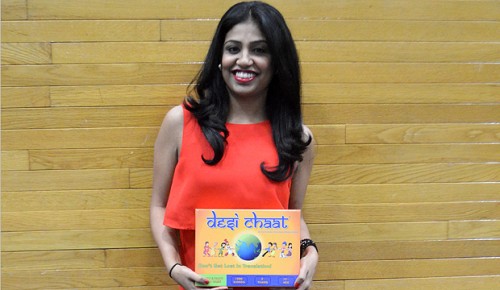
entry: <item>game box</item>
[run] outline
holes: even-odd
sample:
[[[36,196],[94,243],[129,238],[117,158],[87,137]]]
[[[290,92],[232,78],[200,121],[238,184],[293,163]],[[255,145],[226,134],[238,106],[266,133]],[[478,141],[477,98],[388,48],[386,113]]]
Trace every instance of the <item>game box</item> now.
[[[300,268],[300,210],[278,210],[196,209],[195,271],[211,281],[208,285],[196,285],[211,287],[217,286],[240,287],[292,287],[298,275]]]

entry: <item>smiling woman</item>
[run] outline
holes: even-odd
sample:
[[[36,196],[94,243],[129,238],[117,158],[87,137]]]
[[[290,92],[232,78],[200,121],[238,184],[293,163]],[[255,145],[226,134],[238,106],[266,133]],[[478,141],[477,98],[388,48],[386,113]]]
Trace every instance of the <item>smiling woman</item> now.
[[[273,6],[260,2],[242,2],[231,7],[224,15],[218,25],[203,66],[192,83],[192,96],[188,96],[182,106],[178,106],[167,113],[159,133],[155,146],[153,189],[151,205],[151,228],[164,260],[165,265],[174,280],[185,289],[196,289],[195,282],[210,286],[211,282],[194,272],[194,213],[197,208],[238,209],[301,209],[313,163],[313,140],[311,132],[302,122],[299,60],[293,39],[283,17]],[[311,246],[304,247],[299,275],[294,282],[297,289],[304,290],[310,287],[318,261],[318,253],[312,242]],[[306,223],[301,217],[300,238],[310,240],[310,235]]]
[[[500,169],[500,60],[500,1],[486,0],[435,1],[367,0],[271,0],[272,4],[285,16],[300,54],[304,121],[313,132],[319,146],[302,212],[322,256],[312,289],[336,290],[413,289],[492,290],[500,286],[500,221],[499,217]],[[165,265],[148,229],[154,141],[166,109],[181,103],[186,94],[186,86],[201,68],[218,21],[234,0],[123,0],[119,1],[43,0],[1,0],[1,111],[1,228],[1,289],[94,289],[178,290],[178,283],[170,279]],[[228,123],[224,116],[222,123],[229,133],[222,160],[214,166],[205,165],[193,147],[180,148],[176,172],[181,170],[181,161],[189,155],[199,167],[185,174],[205,186],[218,183],[199,168],[215,173],[233,152],[235,139],[249,146],[235,153],[244,173],[223,167],[239,178],[237,182],[227,181],[224,198],[203,201],[221,204],[241,187],[252,187],[254,193],[274,186],[260,170],[260,164],[277,165],[277,155],[269,119],[257,125],[243,119],[239,124]],[[258,12],[251,17],[265,38],[275,74],[268,89],[267,102],[277,91],[284,102],[294,94],[296,82],[285,76],[296,71],[292,64],[279,59],[291,53],[275,42],[290,44],[280,23],[265,21]],[[204,97],[224,100],[227,89],[220,68],[227,31],[246,20],[247,10],[233,16],[206,62],[209,84],[222,77],[217,91],[203,83]],[[219,104],[200,100],[209,122],[218,122]],[[280,259],[281,240],[278,245],[263,243],[265,259]],[[259,199],[262,195],[254,194],[255,202],[273,208],[289,199]],[[172,206],[174,191],[155,185],[155,195],[169,195],[168,204]],[[260,156],[263,146],[255,146],[255,140],[271,145],[267,157]],[[181,262],[175,251],[161,243],[162,252]],[[175,130],[185,124],[174,124],[167,137],[178,140]],[[204,158],[210,161],[214,155],[208,141]],[[187,269],[178,265],[171,270],[174,278]],[[157,180],[169,181],[170,176],[160,169]],[[290,82],[272,89],[279,77]],[[206,140],[200,129],[192,141]],[[163,229],[161,212],[154,222]],[[166,148],[158,141],[158,156]],[[195,86],[190,94],[199,101]],[[249,204],[247,195],[238,205]],[[177,253],[187,253],[187,243]],[[293,243],[293,249],[298,250],[301,243]],[[284,186],[279,192],[292,192]]]

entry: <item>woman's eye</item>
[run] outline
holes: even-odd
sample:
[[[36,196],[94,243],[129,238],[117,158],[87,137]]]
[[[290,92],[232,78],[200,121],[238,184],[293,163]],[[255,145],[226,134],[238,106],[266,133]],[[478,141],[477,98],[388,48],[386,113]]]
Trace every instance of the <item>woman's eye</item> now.
[[[229,53],[234,54],[239,52],[239,48],[235,46],[230,46],[226,47],[226,49]]]
[[[258,47],[259,48],[255,48],[254,51],[255,53],[259,54],[263,54],[267,53],[267,49],[266,48]]]

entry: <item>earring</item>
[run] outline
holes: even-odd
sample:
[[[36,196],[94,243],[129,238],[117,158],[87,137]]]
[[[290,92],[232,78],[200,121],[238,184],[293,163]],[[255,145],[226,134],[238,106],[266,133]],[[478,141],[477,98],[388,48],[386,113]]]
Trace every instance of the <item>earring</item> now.
[[[220,63],[218,66],[219,70],[223,69],[222,68],[222,65]]]

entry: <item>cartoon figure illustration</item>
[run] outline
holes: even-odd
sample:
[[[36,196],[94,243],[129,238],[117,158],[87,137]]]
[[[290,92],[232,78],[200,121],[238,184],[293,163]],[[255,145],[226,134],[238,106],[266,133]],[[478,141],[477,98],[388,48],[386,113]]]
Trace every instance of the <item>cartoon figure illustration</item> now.
[[[270,241],[268,244],[268,247],[263,249],[266,251],[263,253],[262,257],[263,257],[267,256],[265,255],[271,252],[273,245],[272,241],[271,243]]]
[[[285,252],[287,248],[287,243],[285,240],[282,244],[282,247],[280,249],[280,258],[285,258]]]
[[[227,251],[226,256],[231,255],[229,256],[234,256],[235,254],[233,250],[234,250],[230,245],[228,242],[226,246]]]
[[[205,243],[203,254],[204,257],[209,256],[210,256],[210,248],[209,243],[207,240]]]
[[[226,243],[224,242],[222,242],[219,249],[218,256],[218,257],[222,257],[224,256],[224,252],[226,245]]]
[[[226,238],[224,241],[224,242],[226,245],[225,247],[227,251],[225,254],[225,256],[233,256],[236,254],[232,251],[235,249],[232,248]]]
[[[288,251],[286,255],[287,257],[291,257],[292,255],[292,243],[289,243],[288,246]]]
[[[214,257],[216,256],[217,244],[219,243],[215,242],[214,243],[214,244],[212,248],[211,247],[209,256]]]
[[[270,257],[275,257],[276,253],[276,252],[278,249],[277,243],[273,243],[273,246],[271,250]]]

